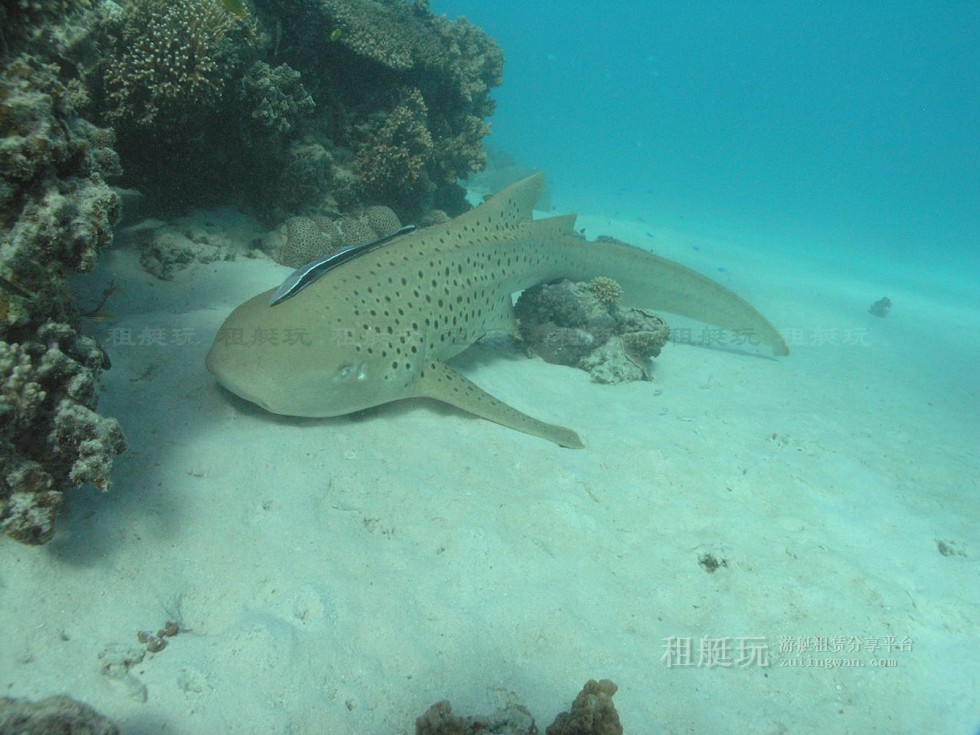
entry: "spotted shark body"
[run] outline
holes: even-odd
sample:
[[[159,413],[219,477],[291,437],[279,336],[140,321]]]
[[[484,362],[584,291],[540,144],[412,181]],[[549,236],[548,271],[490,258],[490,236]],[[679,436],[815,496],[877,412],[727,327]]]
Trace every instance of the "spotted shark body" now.
[[[489,395],[445,363],[489,332],[514,329],[512,294],[536,284],[564,278],[584,280],[603,275],[614,279],[624,288],[623,303],[679,314],[739,333],[783,356],[789,352],[779,332],[752,306],[721,285],[681,265],[627,245],[588,242],[573,233],[574,215],[532,220],[532,209],[543,187],[544,175],[536,174],[505,189],[480,206],[451,221],[409,234],[341,265],[290,299],[270,307],[270,290],[236,307],[221,328],[207,357],[207,367],[226,389],[276,414],[310,417],[339,416],[405,398],[430,397],[503,425],[569,447],[583,447],[578,435],[569,429],[539,421]]]

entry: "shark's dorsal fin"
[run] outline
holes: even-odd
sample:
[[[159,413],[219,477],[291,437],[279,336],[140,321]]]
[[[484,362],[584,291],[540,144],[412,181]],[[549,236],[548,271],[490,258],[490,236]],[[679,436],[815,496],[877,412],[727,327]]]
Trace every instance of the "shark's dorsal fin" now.
[[[539,173],[509,186],[497,193],[481,204],[449,222],[437,226],[433,231],[441,230],[443,237],[439,243],[442,249],[473,246],[473,244],[511,238],[522,231],[530,223],[534,206],[544,186],[544,175]]]

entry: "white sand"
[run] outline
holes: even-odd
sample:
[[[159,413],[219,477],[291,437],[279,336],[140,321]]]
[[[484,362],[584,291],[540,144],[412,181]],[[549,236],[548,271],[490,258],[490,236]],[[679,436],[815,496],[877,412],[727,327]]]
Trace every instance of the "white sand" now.
[[[689,345],[669,345],[655,364],[656,382],[609,387],[591,384],[586,374],[482,346],[457,363],[481,386],[533,415],[578,429],[588,449],[573,452],[433,404],[405,403],[344,420],[295,420],[270,416],[220,391],[202,365],[212,335],[233,305],[281,280],[286,269],[252,259],[190,267],[167,284],[142,273],[132,250],[116,248],[82,287],[96,295],[110,278],[124,290],[108,303],[116,321],[89,325],[112,355],[99,410],[122,421],[130,448],[117,462],[112,492],[75,491],[54,541],[40,549],[0,540],[0,681],[7,696],[33,697],[69,692],[119,721],[126,733],[410,733],[416,716],[443,697],[461,714],[485,713],[514,700],[528,705],[543,729],[590,677],[609,677],[621,686],[615,700],[627,733],[968,733],[980,726],[980,661],[976,654],[980,594],[976,430],[978,402],[976,306],[950,306],[943,292],[921,293],[887,278],[873,283],[824,264],[773,259],[720,241],[694,252],[690,238],[599,218],[581,219],[590,232],[620,236],[704,269],[744,295],[790,335],[792,355],[778,361]],[[186,630],[116,680],[100,672],[100,652],[135,647],[137,630],[154,630],[175,618]],[[861,668],[785,667],[785,639],[836,637],[861,646],[859,651],[802,655],[860,660]],[[720,660],[734,662],[740,639],[766,638],[770,666],[697,666],[703,637],[733,647]],[[662,659],[669,636],[692,642],[692,666],[671,666]],[[886,320],[869,316],[867,305],[886,294],[896,305]],[[871,652],[890,637],[911,642],[911,650]],[[710,575],[698,562],[705,553],[728,563]]]

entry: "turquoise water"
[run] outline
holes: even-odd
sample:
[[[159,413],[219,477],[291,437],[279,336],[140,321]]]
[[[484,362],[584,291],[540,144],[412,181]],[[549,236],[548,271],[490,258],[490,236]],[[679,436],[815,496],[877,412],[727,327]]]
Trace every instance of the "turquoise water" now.
[[[581,371],[529,358],[519,346],[491,339],[455,359],[454,366],[485,390],[524,411],[581,431],[587,448],[571,451],[431,402],[401,401],[349,417],[314,419],[272,415],[222,389],[204,366],[210,344],[233,308],[286,279],[290,270],[255,254],[282,232],[232,209],[204,209],[168,222],[138,216],[121,226],[93,272],[73,279],[85,332],[104,346],[113,366],[101,376],[100,413],[120,419],[129,448],[114,465],[112,492],[72,491],[53,540],[40,550],[0,538],[0,679],[11,696],[35,698],[69,692],[142,735],[242,732],[406,735],[429,704],[448,698],[461,716],[525,704],[543,729],[589,677],[611,677],[626,733],[967,733],[979,735],[977,639],[980,465],[974,436],[980,411],[979,209],[978,3],[786,3],[433,0],[433,11],[468,16],[501,43],[507,58],[490,146],[522,167],[548,172],[551,210],[582,213],[575,227],[647,246],[734,289],[783,330],[791,355],[771,360],[708,344],[683,319],[655,364],[653,382],[595,385]],[[167,242],[201,246],[199,258],[163,283],[142,257]],[[182,627],[164,651],[147,649],[139,634],[174,620]],[[867,307],[884,295],[895,301],[888,319],[870,315]]]
[[[759,246],[846,257],[870,266],[878,259],[929,264],[943,275],[966,268],[980,274],[980,58],[974,44],[980,30],[980,4],[972,2],[815,3],[565,2],[486,2],[482,0],[438,0],[433,11],[466,16],[500,42],[507,60],[490,142],[527,166],[548,171],[556,207],[654,219],[663,224],[758,242]]]

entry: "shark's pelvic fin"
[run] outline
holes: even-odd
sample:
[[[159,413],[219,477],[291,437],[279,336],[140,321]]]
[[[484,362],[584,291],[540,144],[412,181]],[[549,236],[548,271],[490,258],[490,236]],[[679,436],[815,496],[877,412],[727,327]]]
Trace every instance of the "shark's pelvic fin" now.
[[[441,361],[433,360],[426,364],[413,386],[415,396],[431,398],[454,406],[467,412],[519,431],[551,441],[563,447],[579,449],[585,447],[578,434],[570,429],[540,421],[521,412],[492,396]]]

